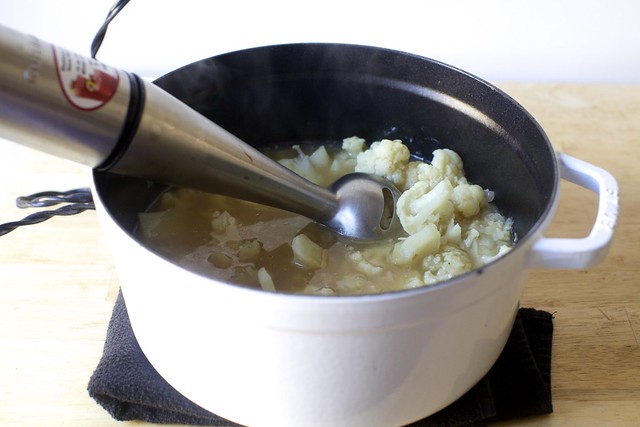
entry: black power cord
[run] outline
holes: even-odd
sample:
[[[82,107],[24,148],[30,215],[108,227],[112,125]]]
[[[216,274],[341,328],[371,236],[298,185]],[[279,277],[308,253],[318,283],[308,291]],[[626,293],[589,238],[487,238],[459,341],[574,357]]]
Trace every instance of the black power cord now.
[[[0,237],[12,231],[21,226],[36,224],[47,220],[55,216],[66,216],[78,214],[86,210],[91,210],[95,209],[91,192],[88,188],[81,188],[64,192],[56,192],[50,191],[37,193],[29,196],[24,196],[16,198],[16,205],[20,208],[33,208],[46,207],[68,202],[68,204],[57,209],[40,211],[27,216],[21,220],[17,221],[0,224]]]
[[[113,5],[109,11],[105,20],[93,39],[91,46],[91,57],[95,59],[98,51],[103,41],[110,23],[126,5],[130,0],[117,0]]]

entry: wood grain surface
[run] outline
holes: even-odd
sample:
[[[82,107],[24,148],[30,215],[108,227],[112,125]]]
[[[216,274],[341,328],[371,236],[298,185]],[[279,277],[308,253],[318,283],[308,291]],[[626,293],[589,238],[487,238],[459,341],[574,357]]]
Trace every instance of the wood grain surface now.
[[[552,379],[555,412],[550,415],[497,423],[501,426],[639,426],[640,422],[640,223],[640,198],[638,189],[640,169],[640,86],[497,83],[534,115],[547,133],[556,149],[609,170],[618,180],[622,197],[618,228],[609,255],[602,264],[587,270],[531,270],[521,304],[555,313]],[[0,426],[144,426],[139,422],[117,423],[86,394],[87,382],[101,355],[107,325],[118,289],[118,280],[94,211],[71,217],[59,217],[40,224],[22,228],[0,238]],[[46,190],[65,190],[90,185],[88,169],[0,140],[0,222],[14,221],[32,212],[15,208],[15,197]],[[587,234],[595,217],[597,196],[584,189],[563,181],[559,208],[547,235],[558,237],[581,237]]]

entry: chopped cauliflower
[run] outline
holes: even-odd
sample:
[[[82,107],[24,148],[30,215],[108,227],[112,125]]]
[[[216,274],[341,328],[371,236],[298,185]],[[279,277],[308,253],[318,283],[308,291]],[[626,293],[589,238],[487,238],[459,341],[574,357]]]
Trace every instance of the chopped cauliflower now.
[[[421,259],[426,256],[437,252],[440,246],[441,236],[436,226],[432,224],[428,224],[416,234],[411,235],[404,239],[399,240],[394,246],[391,255],[391,261],[397,265],[409,265]]]
[[[240,239],[240,234],[236,218],[226,211],[222,212],[217,211],[213,213],[213,218],[211,221],[212,237],[222,242],[231,241]]]
[[[329,296],[331,296],[336,295],[336,291],[332,288],[327,286],[323,286],[323,287],[316,288],[312,288],[308,290],[308,293],[316,295]]]
[[[344,175],[353,171],[355,167],[357,153],[351,154],[343,150],[336,156],[332,157],[324,146],[318,147],[314,152],[309,155],[305,154],[300,146],[296,145],[292,147],[296,152],[298,156],[291,158],[287,158],[278,160],[279,163],[301,176],[314,183],[324,187],[328,186]],[[356,150],[355,142],[351,144],[355,146],[351,149]]]
[[[257,275],[258,280],[262,289],[268,291],[275,292],[276,290],[274,282],[272,278],[266,269],[263,267],[258,270]]]
[[[294,260],[295,263],[305,269],[318,269],[322,267],[324,263],[324,249],[314,242],[305,234],[299,234],[292,240],[291,245],[293,250]]]
[[[455,246],[446,246],[442,251],[436,254],[429,255],[423,259],[422,266],[424,270],[424,284],[431,284],[450,279],[465,272],[472,270],[474,266],[470,257],[463,249]]]
[[[455,210],[467,218],[477,215],[486,203],[486,195],[481,186],[462,183],[454,187],[451,197],[451,201],[454,203]]]
[[[412,187],[415,183],[422,181],[427,183],[430,189],[434,187],[444,179],[443,173],[437,168],[431,164],[417,161],[412,161],[407,166],[404,185],[400,190],[405,191]]]
[[[433,157],[431,163],[433,166],[440,170],[444,177],[449,180],[452,185],[456,185],[460,182],[466,183],[466,179],[464,175],[463,163],[461,158],[455,151],[448,149],[438,149],[433,152]]]
[[[426,226],[432,224],[440,225],[448,223],[453,214],[454,210],[453,204],[451,200],[453,189],[451,185],[447,180],[444,180],[431,189],[428,183],[424,181],[420,181],[402,194],[397,201],[396,211],[399,219],[405,231],[410,234],[416,234]]]
[[[162,196],[155,211],[140,214],[139,232],[151,247],[166,239],[168,243],[160,249],[164,252],[184,247],[197,247],[194,252],[177,253],[175,258],[179,264],[219,278],[272,291],[288,292],[323,295],[367,294],[426,286],[449,279],[482,266],[507,253],[513,245],[513,221],[502,216],[493,204],[494,192],[469,182],[466,178],[462,159],[455,151],[448,149],[435,149],[430,162],[412,159],[408,148],[399,140],[384,139],[374,142],[367,148],[364,139],[355,136],[343,139],[341,150],[320,146],[308,154],[299,146],[294,146],[295,156],[279,160],[281,164],[321,186],[328,186],[346,173],[359,172],[375,174],[389,179],[402,193],[396,203],[396,212],[403,229],[401,234],[373,244],[357,244],[339,239],[320,226],[305,222],[299,226],[299,218],[290,213],[254,205],[221,196],[209,200],[193,191],[172,191]],[[202,215],[203,231],[194,230],[189,220],[195,214]],[[207,242],[189,243],[191,236],[210,236]],[[183,238],[184,242],[176,246],[175,238]],[[176,224],[189,224],[179,229]],[[274,244],[273,234],[279,235]]]
[[[170,209],[165,211],[155,212],[145,212],[138,215],[139,232],[147,239],[151,239],[159,235],[158,229],[167,215],[170,214]]]
[[[279,163],[296,173],[308,179],[313,181],[316,177],[317,173],[311,161],[309,156],[305,154],[299,145],[294,145],[292,148],[297,152],[297,156],[293,158],[285,159],[280,160]]]
[[[361,274],[356,273],[354,274],[350,274],[337,279],[334,289],[338,294],[361,293],[371,293],[376,287],[368,277]]]
[[[356,162],[356,158],[348,154],[344,154],[344,150],[341,153],[335,156],[331,165],[328,171],[328,176],[331,177],[332,181],[333,182],[345,174],[353,172],[355,168]]]
[[[392,140],[384,139],[372,143],[369,149],[358,154],[355,171],[373,174],[384,177],[398,187],[402,187],[405,180],[405,171],[409,162],[410,156],[409,149],[399,140]]]
[[[510,218],[506,220],[499,212],[489,212],[485,215],[472,221],[469,225],[464,240],[464,245],[471,255],[474,262],[478,267],[485,264],[502,255],[508,251],[512,244],[512,230],[513,222]]]
[[[416,275],[411,275],[406,278],[404,285],[404,289],[408,289],[417,288],[425,285],[423,278],[418,274],[414,274]]]
[[[444,232],[441,237],[441,243],[444,244],[451,243],[456,244],[460,244],[462,240],[462,228],[459,223],[458,224],[452,216]]]
[[[364,150],[365,144],[365,139],[355,136],[343,139],[342,145],[342,149],[347,153],[352,156],[356,156]]]
[[[261,242],[256,239],[250,239],[241,241],[238,250],[238,259],[244,262],[252,260],[257,258],[261,252],[262,246]]]
[[[331,159],[325,147],[321,146],[314,151],[309,157],[309,159],[314,168],[321,171],[330,167],[331,163]]]
[[[369,260],[365,258],[362,252],[357,250],[353,250],[348,253],[348,260],[353,263],[354,266],[357,271],[368,276],[373,276],[381,274],[385,269],[381,266],[376,265]]]

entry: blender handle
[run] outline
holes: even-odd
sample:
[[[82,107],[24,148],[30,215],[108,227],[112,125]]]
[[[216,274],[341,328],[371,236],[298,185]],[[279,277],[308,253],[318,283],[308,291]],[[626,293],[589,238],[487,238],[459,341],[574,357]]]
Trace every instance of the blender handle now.
[[[18,32],[0,26],[0,135],[36,149],[108,172],[221,194],[294,212],[315,220],[346,238],[365,241],[377,240],[393,234],[400,229],[395,207],[399,192],[392,184],[382,178],[361,174],[350,174],[337,181],[329,188],[319,186],[288,169],[216,124],[160,88],[133,75]]]
[[[32,148],[91,167],[97,167],[108,161],[112,155],[122,149],[135,132],[141,114],[143,99],[143,90],[139,78],[124,71],[107,66],[97,61],[45,42],[33,36],[21,33],[0,25],[0,137],[15,141]]]
[[[335,218],[340,205],[336,193],[314,184],[269,158],[158,87],[131,74],[0,25],[0,137],[20,143],[25,146],[82,164],[98,170],[227,195],[292,211],[327,224]]]
[[[527,263],[528,268],[561,268],[580,269],[592,266],[603,260],[607,253],[616,227],[619,211],[619,196],[618,185],[614,177],[607,171],[591,164],[562,153],[557,153],[558,163],[561,178],[597,193],[599,197],[598,210],[594,223],[589,235],[583,238],[542,238],[533,244]]]
[[[330,190],[317,186],[269,158],[158,87],[131,74],[0,25],[0,136],[37,150],[76,162],[98,170],[228,195],[289,210],[323,222],[333,218],[338,207],[337,197]]]

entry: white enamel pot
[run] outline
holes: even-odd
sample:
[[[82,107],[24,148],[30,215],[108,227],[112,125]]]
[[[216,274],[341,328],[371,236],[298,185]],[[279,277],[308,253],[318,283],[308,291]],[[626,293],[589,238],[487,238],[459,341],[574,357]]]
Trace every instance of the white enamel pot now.
[[[200,61],[168,74],[155,83],[253,145],[298,142],[305,140],[332,141],[357,134],[370,141],[384,137],[403,139],[416,155],[429,155],[434,148],[449,147],[461,154],[470,180],[495,191],[498,208],[514,219],[519,243],[504,257],[458,278],[425,288],[374,295],[339,297],[304,296],[264,292],[206,278],[182,269],[142,246],[133,236],[137,216],[164,187],[95,171],[94,193],[104,230],[111,243],[122,290],[136,338],[153,367],[179,392],[202,407],[234,422],[254,426],[400,426],[431,415],[459,398],[486,374],[502,351],[514,322],[528,268],[586,268],[602,260],[608,250],[617,219],[618,195],[616,180],[602,169],[554,151],[541,128],[525,110],[505,94],[482,80],[442,63],[396,51],[352,45],[300,44],[265,47],[231,53]],[[590,189],[599,195],[599,210],[590,235],[583,239],[544,238],[555,209],[561,177]]]

